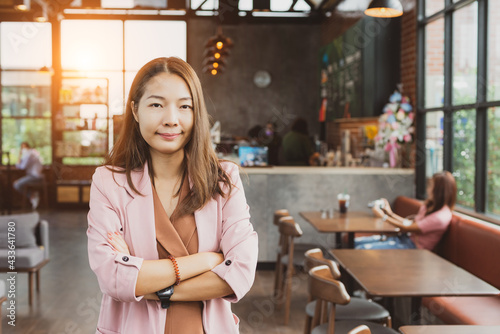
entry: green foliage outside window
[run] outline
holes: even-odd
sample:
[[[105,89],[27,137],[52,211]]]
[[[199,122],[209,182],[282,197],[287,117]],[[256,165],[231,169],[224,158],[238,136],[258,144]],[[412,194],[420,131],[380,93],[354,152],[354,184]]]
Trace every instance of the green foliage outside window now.
[[[475,180],[475,138],[476,132],[475,110],[461,110],[453,113],[453,173],[456,179],[457,185],[457,203],[467,207],[474,208]]]
[[[51,122],[50,118],[44,119],[32,119],[28,118],[20,119],[3,118],[2,123],[2,151],[6,151],[10,152],[11,164],[15,164],[18,160],[19,156],[20,144],[25,141],[27,142],[39,152],[42,158],[43,164],[47,165],[52,163],[51,130]],[[4,154],[2,163],[7,165],[7,158]]]
[[[500,108],[493,108],[488,111],[488,147],[487,170],[487,206],[486,210],[489,212],[500,215]]]

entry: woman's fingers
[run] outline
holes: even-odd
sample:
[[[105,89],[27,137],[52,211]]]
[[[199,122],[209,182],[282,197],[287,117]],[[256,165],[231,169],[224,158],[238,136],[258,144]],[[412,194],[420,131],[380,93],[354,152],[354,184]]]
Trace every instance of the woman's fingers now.
[[[117,232],[111,233],[112,232],[108,233],[108,240],[111,245],[116,251],[130,255],[130,252],[128,246],[123,238],[123,236]]]

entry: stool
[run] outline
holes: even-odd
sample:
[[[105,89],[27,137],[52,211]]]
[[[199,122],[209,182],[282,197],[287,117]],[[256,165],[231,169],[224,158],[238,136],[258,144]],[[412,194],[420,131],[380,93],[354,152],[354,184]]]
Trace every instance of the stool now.
[[[43,199],[45,208],[48,208],[48,188],[47,183],[44,176],[42,176],[41,180],[35,182],[31,182],[26,184],[25,185],[23,193],[23,196],[29,200],[28,193],[39,192]],[[23,200],[22,205],[22,210],[26,209],[26,200]]]

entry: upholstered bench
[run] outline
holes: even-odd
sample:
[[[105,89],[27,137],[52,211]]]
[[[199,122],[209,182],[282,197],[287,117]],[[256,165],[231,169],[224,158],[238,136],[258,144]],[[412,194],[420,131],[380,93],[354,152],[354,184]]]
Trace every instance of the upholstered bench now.
[[[500,254],[500,226],[477,220],[454,213],[450,226],[440,242],[434,251],[441,256],[494,286],[500,289],[500,266],[497,265]],[[447,324],[488,325],[500,325],[500,296],[496,297],[431,297],[423,298],[422,303],[433,314]],[[422,202],[408,197],[399,196],[393,204],[393,211],[403,217],[417,213]]]

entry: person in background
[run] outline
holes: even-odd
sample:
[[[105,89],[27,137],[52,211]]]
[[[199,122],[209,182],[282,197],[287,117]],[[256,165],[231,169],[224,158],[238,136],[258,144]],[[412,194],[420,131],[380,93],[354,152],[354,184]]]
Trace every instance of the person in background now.
[[[262,145],[268,146],[268,156],[269,164],[275,166],[280,165],[280,152],[282,139],[280,135],[276,132],[276,128],[274,123],[269,121],[263,130],[263,135],[261,139]]]
[[[231,162],[219,160],[211,144],[209,120],[199,79],[192,67],[180,58],[155,58],[139,70],[131,85],[121,134],[104,164],[94,172],[90,195],[87,236],[90,267],[96,275],[103,295],[96,333],[116,333],[127,334],[144,333],[239,334],[239,319],[231,312],[231,304],[240,300],[250,289],[254,280],[258,254],[258,239],[252,225],[238,166]]]
[[[388,202],[386,199],[382,199],[382,203],[376,204],[372,209],[375,215],[392,224],[399,228],[403,232],[399,236],[389,237],[383,241],[380,236],[362,237],[355,239],[355,249],[411,249],[415,248],[433,250],[447,229],[452,219],[452,211],[455,205],[457,188],[455,179],[451,173],[447,171],[434,174],[428,185],[427,190],[427,199],[424,205],[421,206],[416,216],[412,220],[401,217],[392,211]]]
[[[292,123],[291,131],[286,134],[283,139],[282,144],[285,165],[301,166],[316,165],[319,157],[319,153],[315,152],[313,145],[308,135],[308,125],[306,120],[300,117]]]
[[[39,198],[39,194],[36,190],[35,192],[25,191],[28,185],[36,184],[40,184],[43,179],[42,173],[43,165],[38,151],[31,147],[27,142],[21,143],[21,148],[18,161],[16,164],[17,169],[26,170],[26,175],[14,182],[13,186],[15,190],[22,194],[27,196],[31,203],[34,210],[38,206]]]

